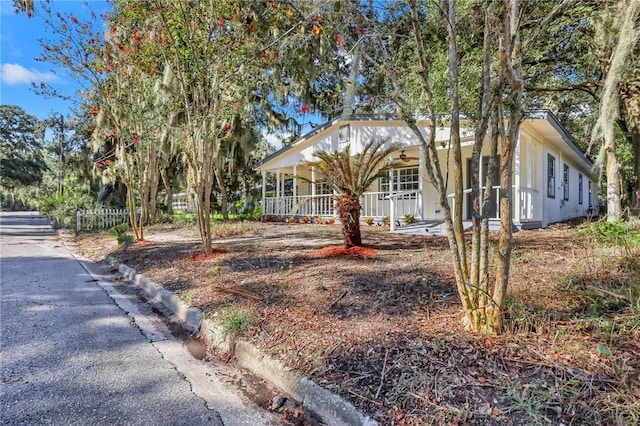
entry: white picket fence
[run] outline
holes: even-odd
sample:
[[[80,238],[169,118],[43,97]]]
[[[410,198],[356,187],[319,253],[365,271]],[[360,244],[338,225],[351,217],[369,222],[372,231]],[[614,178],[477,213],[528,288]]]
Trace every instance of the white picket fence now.
[[[125,222],[129,223],[129,213],[127,209],[100,209],[96,210],[77,210],[77,231],[100,229],[108,229],[121,224]]]

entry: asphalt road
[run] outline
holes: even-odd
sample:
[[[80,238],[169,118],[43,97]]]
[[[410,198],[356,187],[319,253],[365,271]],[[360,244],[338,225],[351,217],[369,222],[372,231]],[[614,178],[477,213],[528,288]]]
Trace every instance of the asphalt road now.
[[[98,267],[74,258],[61,242],[45,220],[34,213],[0,212],[0,416],[2,425],[265,425],[274,423],[272,416],[241,397],[239,391],[216,379],[220,371],[190,356],[185,347],[171,336],[136,297],[118,292]]]

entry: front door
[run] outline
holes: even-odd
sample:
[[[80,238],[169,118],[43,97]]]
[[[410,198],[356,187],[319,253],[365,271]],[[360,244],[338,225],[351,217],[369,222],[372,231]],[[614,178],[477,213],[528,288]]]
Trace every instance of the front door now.
[[[499,186],[499,174],[497,171],[492,182],[491,195],[488,207],[489,210],[488,215],[489,218],[498,218],[497,193],[497,189],[493,187]],[[489,168],[490,156],[483,156],[479,174],[480,178],[480,183],[484,188],[485,181]],[[466,193],[467,215],[467,219],[471,219],[472,215],[471,193]],[[467,172],[466,187],[471,188],[471,161],[470,157],[467,161]]]

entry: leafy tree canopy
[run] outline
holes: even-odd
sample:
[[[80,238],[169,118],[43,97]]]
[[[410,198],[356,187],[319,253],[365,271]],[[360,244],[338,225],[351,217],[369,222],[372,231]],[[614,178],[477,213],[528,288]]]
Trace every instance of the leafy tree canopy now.
[[[20,107],[11,105],[0,105],[0,151],[1,155],[0,164],[2,186],[12,188],[18,186],[26,186],[39,183],[46,168],[42,153],[43,128],[37,118],[27,113]]]

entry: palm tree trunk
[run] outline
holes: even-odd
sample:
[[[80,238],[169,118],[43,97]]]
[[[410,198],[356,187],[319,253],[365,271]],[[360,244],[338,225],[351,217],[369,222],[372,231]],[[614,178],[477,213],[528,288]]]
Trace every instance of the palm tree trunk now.
[[[362,246],[362,241],[360,227],[360,208],[359,199],[349,194],[345,193],[340,196],[338,203],[338,211],[342,226],[345,247]]]

